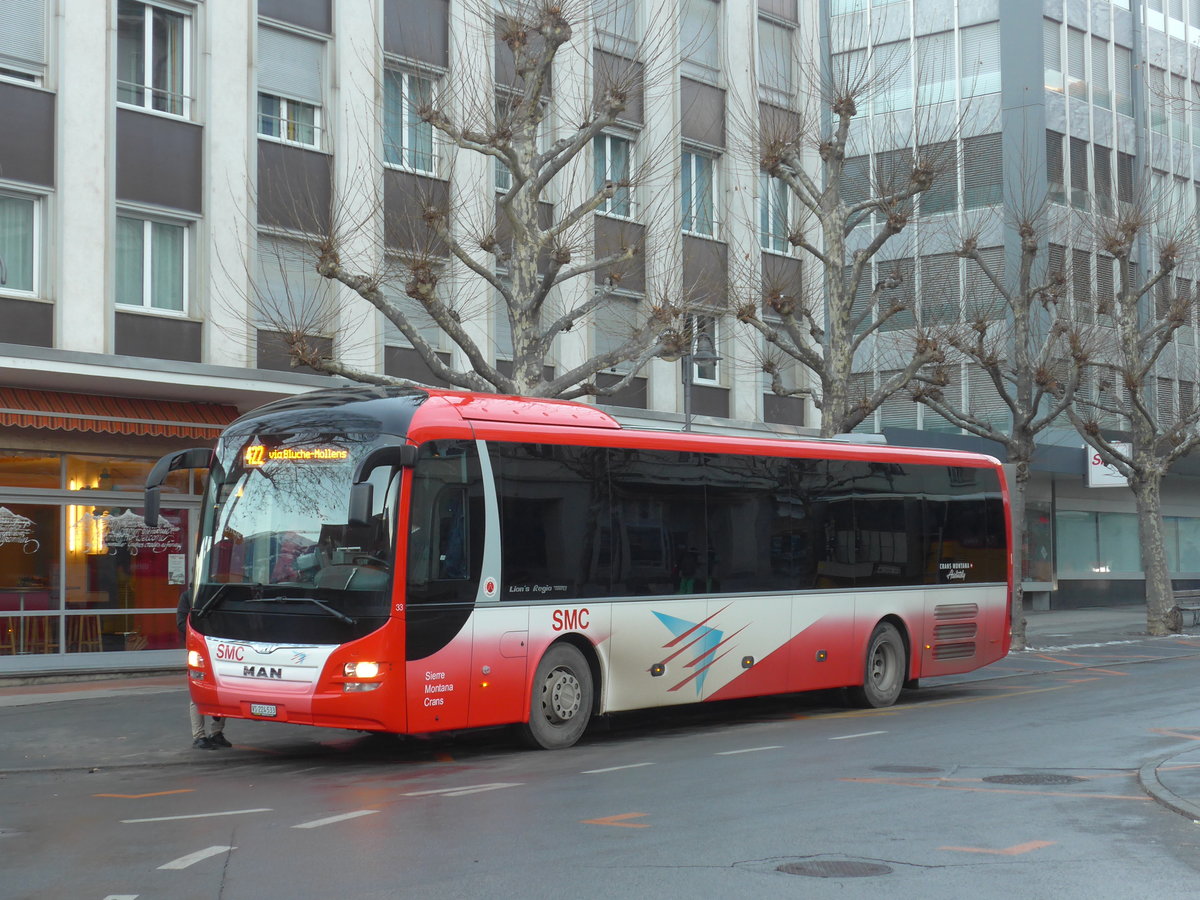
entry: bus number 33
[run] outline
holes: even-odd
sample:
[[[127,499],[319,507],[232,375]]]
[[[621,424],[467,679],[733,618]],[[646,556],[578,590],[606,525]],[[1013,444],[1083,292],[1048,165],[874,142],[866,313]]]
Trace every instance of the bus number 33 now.
[[[562,610],[555,609],[552,615],[552,627],[554,631],[573,630],[586,630],[589,626],[589,611],[586,607],[578,609]]]

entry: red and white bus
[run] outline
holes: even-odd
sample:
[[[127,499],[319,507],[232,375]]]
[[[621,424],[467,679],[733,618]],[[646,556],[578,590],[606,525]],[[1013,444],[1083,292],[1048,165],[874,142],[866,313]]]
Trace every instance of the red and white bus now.
[[[229,425],[214,450],[179,451],[161,459],[147,483],[147,519],[157,518],[157,487],[173,468],[209,467],[187,639],[191,695],[205,714],[395,733],[419,733],[516,723],[535,746],[560,749],[576,743],[594,714],[816,689],[845,688],[860,705],[885,707],[922,677],[969,671],[1003,658],[1009,650],[1010,530],[1005,480],[998,461],[983,455],[821,441],[763,439],[625,429],[600,409],[559,401],[395,388],[353,387],[306,394],[267,405]]]

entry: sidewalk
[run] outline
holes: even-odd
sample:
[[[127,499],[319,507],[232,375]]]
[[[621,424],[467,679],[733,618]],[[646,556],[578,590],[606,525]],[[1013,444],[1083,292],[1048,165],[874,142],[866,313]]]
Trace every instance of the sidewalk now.
[[[278,723],[232,720],[227,734],[234,744],[233,750],[195,751],[190,748],[184,673],[176,674],[117,674],[102,680],[71,680],[0,687],[0,779],[6,773],[222,763],[233,759],[282,753],[295,744],[297,732],[303,732],[306,745],[319,740],[334,755],[361,734]],[[1122,645],[1158,644],[1164,657],[1194,654],[1200,643],[1200,629],[1184,629],[1197,640],[1181,646],[1179,636],[1152,638],[1146,634],[1144,606],[1026,612],[1028,647],[979,672],[950,678],[965,681],[1055,671],[1081,665],[1060,659],[1066,651],[1102,646],[1121,652]],[[1200,733],[1195,744],[1176,755],[1145,764],[1138,774],[1142,788],[1162,805],[1200,822]]]

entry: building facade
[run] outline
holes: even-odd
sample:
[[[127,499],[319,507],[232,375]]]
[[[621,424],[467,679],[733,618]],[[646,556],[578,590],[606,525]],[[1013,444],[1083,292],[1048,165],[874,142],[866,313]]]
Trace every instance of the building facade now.
[[[431,197],[454,211],[448,225],[466,238],[477,223],[492,221],[505,174],[489,157],[451,150],[416,113],[430,99],[491,108],[515,78],[493,23],[522,0],[22,0],[0,8],[0,340],[0,673],[177,665],[176,600],[190,573],[202,484],[197,475],[171,481],[158,528],[139,525],[140,482],[161,453],[213,439],[225,422],[266,401],[330,384],[332,379],[290,364],[280,330],[286,322],[360,370],[435,381],[405,337],[347,289],[325,281],[314,271],[313,245],[353,218],[341,248],[373,269],[398,273],[385,287],[448,362],[462,366],[465,357],[403,294],[406,236]],[[944,216],[963,216],[1004,203],[1010,160],[1032,153],[1047,184],[1068,202],[1121,196],[1123,172],[1153,162],[1150,175],[1195,202],[1200,118],[1155,105],[1134,61],[1162,50],[1161,84],[1193,90],[1197,11],[1149,2],[1139,18],[1125,4],[979,0],[602,0],[556,64],[546,139],[568,133],[602,69],[637,66],[642,85],[619,119],[582,154],[585,184],[560,187],[561,202],[602,181],[630,181],[585,226],[597,251],[634,232],[645,248],[614,302],[554,345],[550,361],[561,372],[620,340],[620,328],[651,296],[699,295],[692,325],[716,358],[651,361],[608,407],[630,424],[802,435],[816,422],[811,400],[774,395],[761,367],[767,352],[731,313],[737,301],[761,296],[764,282],[801,278],[804,262],[786,239],[795,208],[760,171],[753,124],[763,107],[800,105],[810,60],[851,54],[910,61],[876,103],[880,114],[935,107],[953,121],[954,190],[936,197]],[[1122,490],[1085,490],[1083,449],[1065,436],[1038,478],[1034,580],[1049,596],[1101,581],[1116,601],[1137,592],[1138,566],[1129,557],[1130,497]],[[907,265],[914,297],[936,280],[961,308],[974,296],[970,275],[932,228],[917,228],[880,263]],[[512,352],[507,319],[479,280],[449,257],[443,262],[466,327],[500,367]],[[971,443],[906,399],[896,397],[869,424],[898,442]],[[1183,476],[1170,502],[1180,577],[1190,576],[1199,491]],[[1181,339],[1172,395],[1182,404],[1195,381],[1195,342]],[[867,176],[882,154],[904,149],[869,130],[858,148]],[[998,224],[985,245],[1003,262],[1013,238]],[[863,360],[864,378],[890,365],[881,347]],[[804,374],[784,365],[784,383],[803,388]],[[977,373],[963,370],[962,391],[980,390]]]

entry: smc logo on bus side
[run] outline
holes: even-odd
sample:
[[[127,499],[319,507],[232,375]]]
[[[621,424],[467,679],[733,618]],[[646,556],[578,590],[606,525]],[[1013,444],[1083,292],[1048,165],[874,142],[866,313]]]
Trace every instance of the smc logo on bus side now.
[[[554,631],[573,630],[586,630],[589,626],[589,610],[585,608],[566,610],[555,610],[552,615],[552,627]]]

